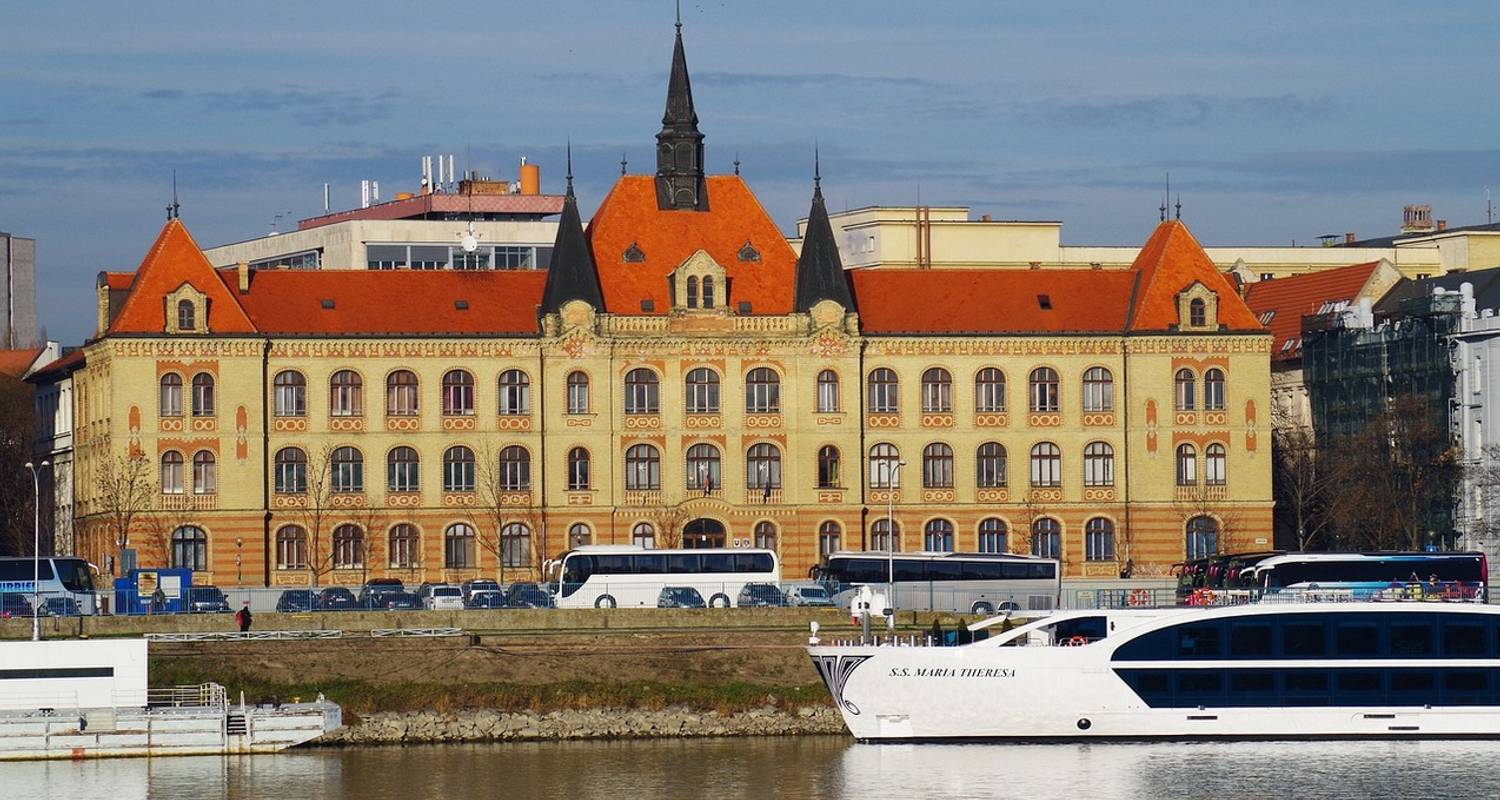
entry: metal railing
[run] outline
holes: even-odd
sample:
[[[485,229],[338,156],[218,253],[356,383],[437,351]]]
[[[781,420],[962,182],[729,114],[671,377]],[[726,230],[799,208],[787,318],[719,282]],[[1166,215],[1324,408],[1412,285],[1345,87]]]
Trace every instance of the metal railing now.
[[[297,640],[342,638],[343,630],[314,629],[307,630],[223,631],[164,633],[145,633],[144,638],[149,641],[166,642],[244,641],[251,640]]]

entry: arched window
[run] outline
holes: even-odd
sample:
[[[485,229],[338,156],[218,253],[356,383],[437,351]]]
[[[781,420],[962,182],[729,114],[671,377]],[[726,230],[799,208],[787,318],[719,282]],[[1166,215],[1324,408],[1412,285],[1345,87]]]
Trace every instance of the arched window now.
[[[416,449],[406,446],[396,446],[389,451],[387,457],[387,485],[389,491],[398,493],[407,492],[415,492],[420,490],[420,459]]]
[[[1030,378],[1030,411],[1036,413],[1058,412],[1060,408],[1059,383],[1058,373],[1053,369],[1046,367],[1041,367],[1032,371]]]
[[[332,490],[337,493],[363,492],[363,462],[362,453],[354,447],[344,446],[335,448],[331,456],[331,482]]]
[[[592,534],[589,526],[583,523],[573,523],[568,530],[568,545],[570,549],[575,549],[581,547],[590,545],[592,542]]]
[[[953,451],[949,445],[939,442],[930,444],[924,448],[922,471],[923,487],[931,489],[952,488],[954,476],[954,462]]]
[[[167,451],[161,455],[160,486],[162,494],[184,494],[184,478],[183,474],[184,462],[182,454],[175,451]]]
[[[924,540],[923,549],[932,552],[954,552],[954,528],[952,523],[945,519],[931,519],[924,525]]]
[[[872,370],[868,377],[868,411],[873,414],[894,413],[899,413],[899,383],[896,373],[891,369],[882,367]]]
[[[1225,374],[1220,368],[1210,368],[1204,374],[1204,409],[1211,411],[1219,411],[1225,409]]]
[[[840,465],[840,451],[834,445],[825,445],[818,450],[818,459],[817,484],[819,489],[829,489],[842,488]]]
[[[296,525],[288,525],[280,528],[276,534],[276,548],[277,568],[284,570],[299,570],[308,568],[307,553],[307,539],[305,529]]]
[[[531,550],[531,537],[529,527],[522,523],[512,522],[505,525],[501,530],[501,560],[502,566],[511,567],[528,567],[532,565]]]
[[[475,413],[474,377],[468,372],[460,369],[454,369],[444,374],[441,385],[442,393],[442,414],[446,416],[469,416]]]
[[[408,370],[396,370],[388,375],[386,381],[387,387],[386,414],[392,416],[416,416],[419,412],[419,383],[416,374]]]
[[[1215,519],[1206,515],[1198,515],[1188,520],[1186,527],[1186,544],[1185,551],[1187,560],[1203,558],[1215,555],[1219,552],[1219,525]]]
[[[647,549],[651,549],[655,547],[655,538],[654,529],[651,524],[644,522],[640,522],[632,527],[632,544]]]
[[[499,466],[500,488],[504,491],[529,491],[531,487],[531,465],[529,452],[524,446],[512,445],[501,449],[499,456]]]
[[[416,527],[409,523],[398,523],[390,528],[388,536],[389,567],[395,569],[416,569],[420,563],[419,535]]]
[[[1174,381],[1175,387],[1175,408],[1180,411],[1190,411],[1196,408],[1195,392],[1195,375],[1190,369],[1182,368],[1176,372]]]
[[[686,299],[688,308],[698,308],[698,280],[696,276],[688,276],[686,283]]]
[[[1202,327],[1207,325],[1206,302],[1200,298],[1193,298],[1189,304],[1189,324],[1194,327]]]
[[[924,372],[921,379],[922,411],[928,413],[947,413],[952,411],[952,401],[951,394],[952,382],[951,375],[946,369],[934,367],[929,369]]]
[[[181,376],[175,373],[166,373],[161,376],[159,384],[159,417],[179,417],[183,415],[183,382]]]
[[[530,386],[529,377],[524,371],[512,369],[504,371],[499,375],[499,415],[529,415],[530,405]]]
[[[1212,443],[1205,448],[1204,457],[1204,481],[1206,485],[1221,486],[1226,483],[1227,455],[1224,445],[1217,443]]]
[[[625,414],[659,414],[659,380],[655,372],[646,368],[637,368],[628,372],[625,378]]]
[[[275,453],[274,491],[279,494],[300,494],[307,492],[307,457],[304,451],[296,447],[285,447]]]
[[[1056,559],[1060,558],[1061,548],[1061,527],[1058,521],[1049,517],[1040,517],[1032,521],[1031,528],[1031,552],[1033,556]]]
[[[1088,412],[1108,412],[1113,410],[1113,386],[1112,375],[1108,369],[1096,366],[1085,371],[1083,378],[1083,411]]]
[[[447,527],[444,536],[444,567],[450,569],[465,569],[477,566],[475,544],[476,538],[474,528],[466,523],[455,523]]]
[[[976,411],[982,413],[997,413],[1006,411],[1006,383],[1004,374],[999,368],[987,367],[980,370],[975,376],[975,397]]]
[[[1007,452],[1003,446],[995,442],[987,442],[980,445],[976,452],[976,485],[980,488],[1000,488],[1007,486]]]
[[[770,443],[758,443],[748,448],[746,465],[747,469],[747,488],[767,491],[780,489],[782,484],[781,454],[779,448]]]
[[[702,280],[702,307],[705,309],[711,309],[715,307],[715,293],[714,280],[712,276],[704,276]]]
[[[841,528],[837,522],[828,520],[821,523],[818,530],[818,549],[819,557],[823,558],[842,549]]]
[[[722,487],[720,450],[712,444],[700,443],[689,447],[686,453],[686,488],[690,490],[700,490],[706,493]]]
[[[184,525],[175,529],[170,536],[171,566],[175,568],[203,571],[207,569],[207,536],[203,529],[195,525]]]
[[[446,450],[443,457],[443,491],[448,492],[463,492],[474,491],[475,483],[475,459],[471,449],[464,446],[453,446]]]
[[[330,377],[330,391],[329,412],[331,416],[339,417],[362,416],[362,378],[353,370],[338,370]]]
[[[775,525],[771,522],[765,520],[756,523],[753,530],[753,537],[754,547],[773,550],[776,548],[777,534]]]
[[[273,382],[273,414],[278,417],[302,417],[306,415],[306,382],[302,373],[292,370],[277,372]]]
[[[215,382],[213,376],[207,373],[199,373],[193,376],[192,385],[192,415],[196,417],[206,417],[215,415]]]
[[[1114,485],[1114,453],[1113,448],[1110,444],[1103,442],[1092,442],[1084,447],[1084,486],[1101,487]]]
[[[650,444],[642,443],[631,446],[626,452],[625,486],[626,490],[659,490],[661,485],[660,464],[660,455],[656,447]]]
[[[572,491],[583,491],[591,488],[590,459],[590,453],[586,448],[576,447],[569,450],[568,457],[568,489]]]
[[[780,382],[778,374],[770,368],[759,367],[748,371],[746,378],[745,412],[750,414],[765,413],[780,413]]]
[[[692,414],[716,414],[720,412],[720,378],[714,370],[704,367],[699,367],[688,371],[684,382],[686,411]]]
[[[195,307],[192,301],[185,299],[178,301],[177,307],[178,325],[178,331],[189,332],[196,330],[195,313]]]
[[[1055,444],[1048,442],[1042,442],[1033,446],[1030,457],[1031,477],[1031,486],[1036,487],[1056,487],[1061,485],[1061,451]]]
[[[885,517],[881,517],[873,521],[871,526],[870,549],[874,551],[891,552],[900,552],[900,526],[895,521]]]
[[[1192,486],[1197,484],[1197,457],[1195,448],[1190,444],[1184,443],[1176,449],[1176,485],[1181,486]]]
[[[899,450],[893,444],[881,443],[872,446],[869,452],[869,484],[871,488],[887,489],[899,487],[900,478],[899,474],[900,460]]]
[[[1088,520],[1085,526],[1085,556],[1087,561],[1115,561],[1114,530],[1113,522],[1106,518],[1096,517]]]
[[[359,526],[349,523],[336,526],[332,532],[333,552],[333,569],[356,569],[364,567],[364,534]]]
[[[200,450],[193,455],[193,494],[215,494],[217,489],[216,472],[216,460],[214,454],[207,450]]]
[[[1008,553],[1007,532],[1007,527],[1002,519],[991,517],[981,520],[978,527],[978,551],[982,553]]]
[[[590,406],[589,385],[589,379],[587,374],[581,371],[573,371],[568,374],[566,379],[567,393],[567,415],[581,415],[589,413]]]
[[[839,379],[837,373],[830,369],[820,370],[817,376],[817,412],[822,413],[837,413],[841,408],[840,404]]]

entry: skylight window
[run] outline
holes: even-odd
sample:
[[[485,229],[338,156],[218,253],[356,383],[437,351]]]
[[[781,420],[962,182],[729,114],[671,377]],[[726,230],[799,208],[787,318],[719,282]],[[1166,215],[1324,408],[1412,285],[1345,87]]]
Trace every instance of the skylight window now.
[[[1040,309],[1045,310],[1052,310],[1052,303],[1049,294],[1038,294],[1037,299]]]
[[[1260,323],[1263,325],[1269,325],[1276,315],[1276,310],[1269,310],[1264,312],[1263,312],[1260,318]]]

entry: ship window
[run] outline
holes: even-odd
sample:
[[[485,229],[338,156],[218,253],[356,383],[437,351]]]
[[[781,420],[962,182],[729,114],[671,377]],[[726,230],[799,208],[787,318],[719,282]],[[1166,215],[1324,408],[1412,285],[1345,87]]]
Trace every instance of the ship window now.
[[[1221,673],[1216,670],[1183,670],[1177,674],[1177,689],[1179,693],[1188,694],[1199,694],[1217,693],[1221,690],[1222,680]]]
[[[1254,621],[1256,622],[1231,622],[1229,630],[1229,654],[1233,657],[1270,657],[1272,653],[1272,638],[1271,625],[1267,622]]]
[[[1380,695],[1382,673],[1377,670],[1341,670],[1337,675],[1337,685],[1339,693],[1348,694],[1359,694]]]
[[[1276,687],[1275,675],[1272,671],[1260,670],[1247,670],[1245,671],[1233,671],[1230,675],[1230,692],[1237,694],[1262,694],[1274,692]]]
[[[1420,670],[1391,670],[1389,674],[1390,690],[1392,694],[1419,692],[1432,693],[1434,689],[1434,675],[1432,671],[1424,669]]]
[[[1212,623],[1179,626],[1177,629],[1178,637],[1178,655],[1187,657],[1208,658],[1218,657],[1221,653],[1221,638],[1219,625]]]
[[[1326,704],[1329,687],[1329,673],[1321,670],[1288,670],[1285,674],[1284,683],[1287,705],[1317,705]],[[1307,697],[1307,695],[1322,695],[1318,698]],[[1322,702],[1309,702],[1318,699]]]
[[[1169,672],[1164,670],[1144,670],[1138,672],[1134,677],[1134,685],[1137,692],[1143,694],[1167,694],[1169,690]]]
[[[1443,626],[1443,656],[1448,657],[1483,657],[1488,649],[1484,627],[1480,624],[1463,622],[1449,622]]]
[[[1482,670],[1449,670],[1444,672],[1444,688],[1446,692],[1488,692],[1489,674]],[[1460,699],[1453,698],[1450,693],[1449,701]]]
[[[1425,622],[1391,624],[1390,630],[1390,654],[1395,657],[1428,657],[1434,655],[1434,647],[1431,626]]]
[[[1312,657],[1325,655],[1327,651],[1324,626],[1320,620],[1311,622],[1288,622],[1283,627],[1283,646],[1284,654],[1289,657]]]
[[[1364,622],[1341,622],[1336,625],[1335,641],[1336,651],[1339,656],[1372,656],[1378,654],[1380,647],[1380,631],[1376,624]]]

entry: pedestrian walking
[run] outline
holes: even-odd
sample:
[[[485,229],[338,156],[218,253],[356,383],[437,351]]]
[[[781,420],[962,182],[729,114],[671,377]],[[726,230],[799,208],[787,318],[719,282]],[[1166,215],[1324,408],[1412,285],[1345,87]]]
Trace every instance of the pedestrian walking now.
[[[252,624],[252,614],[249,607],[249,600],[243,602],[242,608],[236,613],[235,618],[240,632],[246,632],[250,631]]]

